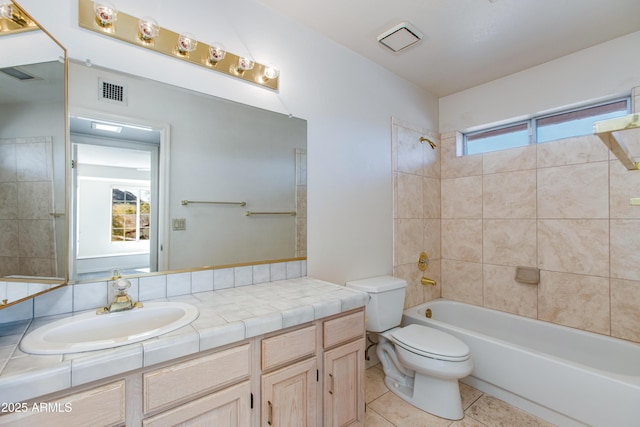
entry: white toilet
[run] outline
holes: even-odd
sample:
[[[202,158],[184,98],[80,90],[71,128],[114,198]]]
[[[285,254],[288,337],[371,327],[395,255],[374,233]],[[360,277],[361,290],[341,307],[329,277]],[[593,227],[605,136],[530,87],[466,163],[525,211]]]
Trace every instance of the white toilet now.
[[[383,366],[385,377],[385,383],[389,389],[404,400],[425,411],[443,418],[454,420],[462,419],[464,415],[459,391],[458,380],[470,374],[473,368],[470,351],[467,345],[456,337],[442,331],[426,326],[413,324],[400,328],[407,282],[389,275],[347,282],[346,286],[369,294],[370,298],[366,308],[366,330],[378,334],[377,354]]]

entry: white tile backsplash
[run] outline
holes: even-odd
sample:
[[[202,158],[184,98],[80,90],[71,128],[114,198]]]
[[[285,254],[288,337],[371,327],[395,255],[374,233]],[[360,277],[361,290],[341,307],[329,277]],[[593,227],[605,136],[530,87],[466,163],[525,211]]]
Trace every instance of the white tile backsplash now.
[[[161,274],[128,279],[131,283],[128,293],[134,301],[146,301],[210,291],[239,287],[260,283],[270,286],[267,282],[303,277],[306,275],[306,260],[253,265],[238,267],[177,273],[165,275]],[[110,297],[109,287],[112,281],[103,281],[68,285],[6,308],[0,311],[0,324],[39,317],[96,309],[106,305]],[[13,282],[0,282],[0,296],[5,288],[8,297],[14,300],[16,295],[25,296],[29,284]],[[41,286],[39,283],[32,286]]]

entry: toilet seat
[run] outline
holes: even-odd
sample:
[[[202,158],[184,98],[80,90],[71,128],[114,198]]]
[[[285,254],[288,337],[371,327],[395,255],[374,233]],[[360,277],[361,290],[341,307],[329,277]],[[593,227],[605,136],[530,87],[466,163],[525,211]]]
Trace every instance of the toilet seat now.
[[[464,361],[470,358],[470,351],[467,345],[457,338],[449,334],[433,328],[415,324],[413,324],[393,330],[390,335],[395,343],[406,350],[419,355],[439,360],[459,362]]]

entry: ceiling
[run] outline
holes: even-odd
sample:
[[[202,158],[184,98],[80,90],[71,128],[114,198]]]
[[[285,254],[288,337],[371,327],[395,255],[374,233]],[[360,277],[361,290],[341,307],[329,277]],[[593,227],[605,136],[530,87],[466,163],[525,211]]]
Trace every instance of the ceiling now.
[[[523,70],[607,41],[640,30],[640,0],[353,0],[257,0],[264,4],[341,44],[439,97],[458,92]],[[377,36],[403,21],[408,21],[424,34],[423,41],[396,53],[377,43]]]

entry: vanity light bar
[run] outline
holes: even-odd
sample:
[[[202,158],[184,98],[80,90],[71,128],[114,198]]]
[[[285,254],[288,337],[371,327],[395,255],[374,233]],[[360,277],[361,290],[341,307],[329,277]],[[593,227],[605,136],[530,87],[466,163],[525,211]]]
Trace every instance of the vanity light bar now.
[[[108,19],[99,20],[94,9],[94,0],[79,0],[79,23],[80,27],[126,42],[170,56],[197,65],[274,90],[278,90],[279,74],[277,69],[269,65],[260,64],[245,56],[239,56],[229,52],[222,52],[218,44],[210,45],[200,42],[187,33],[179,34],[159,26],[151,18],[145,17],[141,19],[114,10],[115,16],[105,15]],[[147,24],[144,28],[149,30],[144,32],[140,29],[142,24]]]

